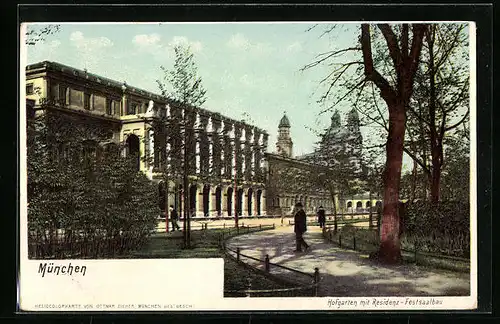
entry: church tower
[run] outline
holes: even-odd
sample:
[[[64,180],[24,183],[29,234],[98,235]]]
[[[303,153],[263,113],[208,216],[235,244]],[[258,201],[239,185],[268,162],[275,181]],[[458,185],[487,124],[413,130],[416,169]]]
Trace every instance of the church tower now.
[[[290,132],[290,122],[285,112],[278,126],[278,135],[277,139],[276,148],[277,154],[282,155],[286,157],[292,157],[292,153],[293,143],[291,139]]]

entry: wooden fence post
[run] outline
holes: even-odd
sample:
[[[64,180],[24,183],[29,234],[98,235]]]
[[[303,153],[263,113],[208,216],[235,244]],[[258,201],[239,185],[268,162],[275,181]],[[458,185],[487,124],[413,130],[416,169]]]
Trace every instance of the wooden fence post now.
[[[251,278],[247,278],[247,297],[251,297],[251,295],[250,291],[252,287]]]
[[[341,249],[342,245],[341,234],[339,234],[339,246]]]
[[[240,247],[237,247],[237,252],[236,250],[237,254],[237,260],[239,263],[240,259]]]
[[[271,228],[275,229],[275,224],[273,222],[273,227]]]
[[[316,297],[318,296],[319,280],[319,268],[316,267],[314,270],[314,282],[315,286],[314,291],[314,296]]]
[[[414,259],[416,265],[417,263],[417,243],[415,240],[414,247]]]
[[[270,255],[266,254],[265,261],[265,270],[266,272],[270,272],[270,263],[269,256]]]
[[[262,230],[262,224],[259,224],[259,230]]]
[[[356,250],[356,238],[354,233],[353,240],[353,249]]]

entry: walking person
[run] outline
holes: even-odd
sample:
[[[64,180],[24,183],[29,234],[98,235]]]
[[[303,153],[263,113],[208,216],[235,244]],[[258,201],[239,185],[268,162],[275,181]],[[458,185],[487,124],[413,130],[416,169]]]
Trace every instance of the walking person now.
[[[177,222],[178,220],[178,214],[173,205],[170,205],[170,217],[172,224],[172,231],[179,230],[180,230],[180,227]]]
[[[295,252],[302,252],[302,246],[307,250],[311,247],[305,242],[303,238],[303,234],[307,231],[307,226],[306,224],[307,220],[306,216],[302,203],[298,202],[295,206],[294,213],[294,231],[296,235],[296,248]]]
[[[325,211],[323,207],[321,206],[320,206],[317,212],[319,226],[320,228],[324,228],[325,227],[326,217]]]

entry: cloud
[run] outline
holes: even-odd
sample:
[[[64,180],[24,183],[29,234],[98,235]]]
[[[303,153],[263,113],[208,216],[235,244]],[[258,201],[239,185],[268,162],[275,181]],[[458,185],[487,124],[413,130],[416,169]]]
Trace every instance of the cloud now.
[[[74,58],[78,63],[79,61],[78,67],[83,67],[91,70],[95,69],[99,66],[99,62],[105,59],[106,55],[105,51],[108,51],[114,44],[109,38],[105,37],[87,37],[80,31],[76,31],[71,33],[69,39],[71,43],[77,50],[77,52]]]
[[[160,46],[159,44],[161,40],[161,36],[155,33],[147,35],[145,34],[135,35],[132,41],[136,46],[143,47]]]
[[[181,36],[174,36],[170,42],[169,41],[169,45],[172,47],[179,45],[185,46],[189,46],[191,49],[193,53],[198,53],[202,51],[203,47],[201,42],[197,41],[190,41],[187,37]]]
[[[245,51],[250,54],[269,54],[275,50],[271,44],[267,43],[258,42],[254,42],[250,40],[244,35],[240,33],[236,33],[238,34],[233,34],[227,42],[226,46],[234,50]]]
[[[302,44],[299,42],[297,41],[287,46],[286,49],[287,52],[298,52],[302,50]]]
[[[85,37],[83,33],[79,31],[76,31],[70,34],[70,40],[78,49],[90,51],[97,50],[113,46],[113,42],[109,38],[105,37],[99,37],[93,38]]]
[[[227,46],[234,49],[242,49],[244,50],[249,48],[250,47],[250,43],[248,39],[242,34],[241,33],[237,33],[237,34],[232,35],[228,42],[227,41]]]

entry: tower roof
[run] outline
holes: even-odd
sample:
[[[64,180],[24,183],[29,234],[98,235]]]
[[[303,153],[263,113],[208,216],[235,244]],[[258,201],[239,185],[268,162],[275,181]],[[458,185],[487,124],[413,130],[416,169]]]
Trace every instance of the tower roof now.
[[[279,127],[286,127],[290,128],[290,122],[288,118],[285,113],[281,120],[280,121],[278,128]]]

